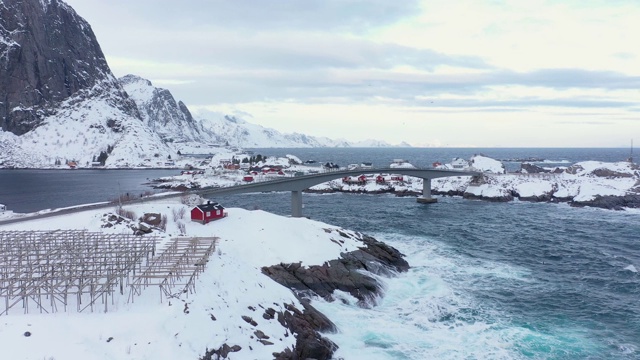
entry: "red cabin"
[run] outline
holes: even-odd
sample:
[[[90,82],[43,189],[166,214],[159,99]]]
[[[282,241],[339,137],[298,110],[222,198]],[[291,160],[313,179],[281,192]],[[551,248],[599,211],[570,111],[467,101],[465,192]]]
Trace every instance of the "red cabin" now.
[[[366,176],[365,175],[361,175],[358,177],[354,177],[348,176],[343,178],[342,181],[343,183],[350,184],[357,184],[362,185],[366,184],[367,180]]]
[[[228,215],[224,210],[223,206],[216,202],[212,202],[208,201],[206,204],[202,204],[195,207],[191,210],[191,220],[194,221],[201,222],[204,224],[214,220],[220,219]]]
[[[251,182],[254,181],[254,177],[250,175],[246,175],[243,177],[243,181],[247,182]]]

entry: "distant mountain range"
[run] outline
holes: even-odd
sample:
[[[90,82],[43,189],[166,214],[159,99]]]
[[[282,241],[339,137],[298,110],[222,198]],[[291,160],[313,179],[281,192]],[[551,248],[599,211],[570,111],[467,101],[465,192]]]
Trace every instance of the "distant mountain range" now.
[[[119,79],[124,89],[137,105],[142,118],[145,124],[166,142],[170,143],[193,142],[213,143],[242,148],[297,147],[303,148],[310,147],[392,147],[387,142],[376,140],[368,140],[360,142],[351,142],[344,140],[336,140],[324,137],[318,137],[297,133],[284,134],[276,130],[248,122],[238,116],[209,112],[202,113],[195,119],[185,104],[180,101],[176,101],[168,90],[154,87],[150,81],[135,75],[127,75]],[[403,143],[397,146],[410,147],[410,144]]]
[[[98,159],[112,166],[138,163],[141,159],[153,157],[164,159],[176,154],[180,149],[214,144],[241,147],[385,147],[390,145],[384,142],[372,140],[356,143],[295,133],[287,134],[247,122],[235,116],[211,113],[197,120],[183,102],[175,100],[169,90],[154,87],[150,81],[131,74],[117,80],[110,70],[90,25],[67,4],[58,0],[0,0],[0,167],[49,167],[55,164],[73,161],[80,166],[87,166]],[[404,142],[398,146],[410,146]]]

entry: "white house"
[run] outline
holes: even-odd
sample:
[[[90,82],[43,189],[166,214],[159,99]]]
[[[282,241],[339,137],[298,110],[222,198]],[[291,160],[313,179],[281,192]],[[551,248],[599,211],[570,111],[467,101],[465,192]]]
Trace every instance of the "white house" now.
[[[469,162],[461,158],[460,158],[457,157],[452,160],[451,165],[454,169],[465,169],[469,167]]]

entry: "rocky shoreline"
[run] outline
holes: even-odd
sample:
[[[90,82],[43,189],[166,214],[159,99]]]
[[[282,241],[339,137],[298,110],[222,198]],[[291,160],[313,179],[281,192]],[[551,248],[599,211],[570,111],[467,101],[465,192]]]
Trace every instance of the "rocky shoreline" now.
[[[283,263],[262,268],[263,273],[282,285],[293,290],[300,299],[304,307],[303,312],[292,306],[287,306],[288,311],[268,314],[266,311],[264,316],[276,316],[279,322],[290,330],[292,334],[296,334],[296,347],[292,350],[288,349],[280,353],[274,353],[274,358],[279,360],[292,359],[306,359],[331,360],[338,346],[321,334],[336,331],[336,326],[326,317],[310,305],[310,300],[315,297],[320,297],[333,302],[333,291],[338,290],[346,292],[358,300],[358,305],[362,307],[370,307],[383,295],[378,281],[367,273],[390,277],[400,272],[407,272],[409,265],[398,250],[366,235],[357,234],[364,245],[357,250],[341,254],[340,258],[329,261],[320,266],[303,267],[300,263],[287,264]],[[351,236],[343,232],[339,232],[341,236],[347,238]]]
[[[310,305],[308,299],[298,298],[303,307],[302,311],[290,304],[284,304],[286,311],[277,311],[272,308],[265,309],[262,317],[267,320],[276,319],[282,326],[287,328],[296,339],[295,349],[288,348],[281,352],[272,353],[274,360],[290,360],[305,359],[330,360],[337,349],[337,345],[322,335],[322,333],[329,333],[337,331],[336,326],[324,315]],[[243,349],[238,345],[229,345],[225,343],[217,349],[207,350],[200,360],[212,360],[227,359],[229,354]],[[269,339],[262,331],[256,330],[254,334],[258,341],[265,345],[272,345]],[[247,317],[242,317],[247,323],[255,323],[254,319]]]
[[[281,352],[273,352],[273,358],[277,360],[291,360],[304,359],[331,360],[338,346],[322,334],[335,333],[338,329],[334,323],[311,305],[311,299],[320,297],[328,301],[334,301],[333,293],[336,289],[350,294],[358,301],[356,305],[366,308],[373,306],[382,295],[382,286],[373,275],[392,277],[399,273],[408,271],[410,267],[403,254],[396,249],[370,236],[358,233],[351,234],[338,230],[338,234],[345,239],[356,239],[363,244],[357,250],[342,253],[340,258],[328,261],[323,264],[305,267],[300,263],[281,263],[276,265],[262,267],[261,272],[276,282],[292,290],[302,305],[302,310],[291,304],[284,304],[284,311],[277,311],[272,308],[263,309],[261,317],[267,320],[275,319],[296,338],[294,349],[288,348]],[[216,349],[207,350],[200,360],[228,359],[229,354],[243,350],[240,346],[226,343]],[[268,337],[258,330],[253,333],[257,340],[267,345],[271,344]],[[242,317],[248,324],[256,324],[251,317]],[[340,245],[344,241],[339,239],[333,241]]]
[[[493,202],[508,202],[516,200],[530,202],[562,203],[566,203],[573,207],[593,207],[619,211],[628,208],[640,208],[640,195],[608,196],[596,196],[593,200],[587,201],[577,201],[570,197],[556,197],[553,193],[549,193],[538,196],[521,196],[516,192],[511,192],[499,197],[490,197],[478,195],[464,191],[458,190],[450,190],[444,191],[436,190],[432,190],[430,194],[440,196],[459,197],[470,200],[477,200]],[[340,193],[363,194],[391,194],[398,197],[417,197],[422,194],[416,191],[408,190],[397,191],[393,190],[384,190],[369,192],[365,190],[353,191],[348,191],[336,189],[330,190],[305,190],[305,192],[317,194]]]

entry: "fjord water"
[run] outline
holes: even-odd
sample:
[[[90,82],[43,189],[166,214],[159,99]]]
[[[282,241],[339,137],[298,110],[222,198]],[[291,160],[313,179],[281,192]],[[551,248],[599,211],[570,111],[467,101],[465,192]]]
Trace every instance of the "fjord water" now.
[[[178,170],[98,170],[94,169],[80,170],[38,170],[34,169],[22,170],[6,170],[0,169],[0,203],[5,204],[7,208],[15,212],[22,213],[73,206],[83,204],[111,201],[118,198],[120,194],[128,194],[135,197],[154,190],[145,184],[151,179],[178,174]]]
[[[383,279],[385,296],[372,309],[361,309],[346,295],[331,304],[317,299],[313,304],[337,324],[340,332],[328,336],[341,346],[336,355],[348,359],[640,359],[640,250],[640,212],[632,211],[619,212],[587,208],[572,208],[565,204],[528,203],[524,202],[496,203],[441,197],[436,205],[418,205],[413,198],[399,198],[387,195],[326,194],[304,196],[304,214],[310,218],[371,234],[402,251],[413,268],[408,272],[391,279]],[[468,154],[444,148],[418,154],[414,149],[343,151],[345,156],[311,150],[307,153],[282,150],[282,154],[293,153],[304,159],[335,162],[342,164],[369,161],[381,167],[389,159],[404,158],[419,166],[427,166],[434,161],[445,161],[457,155],[465,158],[479,152],[467,149]],[[630,153],[624,149],[485,149],[486,155],[501,159],[537,157],[548,163],[569,164],[584,160],[621,161]],[[285,215],[290,211],[290,194],[252,194],[222,200],[250,208],[258,208]]]
[[[385,296],[371,309],[361,309],[346,295],[331,303],[316,299],[312,304],[337,323],[340,332],[328,336],[341,346],[336,356],[348,359],[640,359],[640,273],[640,212],[577,208],[562,204],[516,202],[497,203],[440,197],[438,204],[418,205],[414,198],[400,198],[388,195],[329,194],[321,195],[304,194],[304,215],[317,220],[371,234],[402,251],[413,268],[391,279],[383,279]],[[537,157],[566,165],[583,160],[621,161],[629,155],[628,149],[614,149],[432,149],[260,149],[259,153],[269,155],[295,154],[304,160],[333,161],[343,165],[368,161],[381,167],[394,158],[404,158],[419,166],[428,166],[434,161],[447,161],[456,156],[465,158],[480,152],[498,159]],[[237,195],[215,199],[226,206],[265,210],[283,215],[290,215],[291,196],[287,193]],[[89,199],[80,187],[55,178],[59,172],[46,172],[47,176],[39,179],[55,185],[56,195],[27,200],[29,191],[22,191],[22,198],[45,208],[60,207],[59,199],[74,196],[77,204]],[[118,172],[98,172],[97,184],[117,184]],[[0,172],[0,186],[6,185],[6,176],[20,172]],[[138,181],[164,175],[142,172]],[[26,179],[19,182],[12,180],[13,188],[28,183]],[[107,194],[117,193],[112,186]],[[91,176],[85,182],[92,183]]]
[[[438,203],[426,206],[416,203],[414,198],[398,198],[390,196],[331,194],[327,195],[305,195],[305,215],[318,220],[369,233],[402,251],[413,268],[407,273],[385,280],[385,295],[372,309],[360,309],[347,295],[332,304],[318,299],[312,303],[337,324],[341,332],[328,336],[341,346],[336,356],[349,359],[640,359],[640,276],[634,269],[640,268],[640,213],[569,207],[562,204],[496,203],[441,197]],[[289,194],[251,194],[221,200],[287,215]]]

